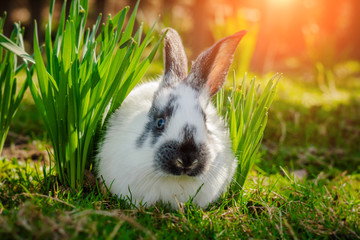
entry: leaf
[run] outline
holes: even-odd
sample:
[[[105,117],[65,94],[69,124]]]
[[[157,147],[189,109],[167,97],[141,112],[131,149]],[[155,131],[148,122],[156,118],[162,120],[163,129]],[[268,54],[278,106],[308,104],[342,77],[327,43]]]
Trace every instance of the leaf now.
[[[24,59],[24,61],[28,61],[32,63],[35,63],[34,59],[27,53],[26,54],[25,50],[17,45],[1,33],[0,34],[0,45],[6,49],[14,53],[20,57]]]

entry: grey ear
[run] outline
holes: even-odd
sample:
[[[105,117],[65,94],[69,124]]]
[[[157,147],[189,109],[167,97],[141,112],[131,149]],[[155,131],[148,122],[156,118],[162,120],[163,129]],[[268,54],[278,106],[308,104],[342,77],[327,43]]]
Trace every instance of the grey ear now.
[[[225,81],[231,64],[233,60],[233,56],[238,44],[247,31],[244,30],[237,33],[228,37],[224,38],[220,40],[208,49],[199,55],[194,63],[187,79],[187,82],[199,91],[204,88],[207,88],[211,97],[215,94],[220,90],[223,85]]]
[[[180,37],[178,33],[174,29],[170,28],[167,28],[162,31],[163,35],[167,30],[164,40],[164,48],[163,52],[165,69],[163,83],[166,85],[171,85],[175,81],[182,80],[186,78],[188,69],[187,60],[182,42]]]

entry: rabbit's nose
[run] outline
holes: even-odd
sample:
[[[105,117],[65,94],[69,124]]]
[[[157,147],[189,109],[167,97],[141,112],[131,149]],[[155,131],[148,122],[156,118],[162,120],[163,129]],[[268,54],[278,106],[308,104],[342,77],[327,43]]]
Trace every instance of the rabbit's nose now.
[[[199,161],[197,159],[193,160],[191,160],[183,161],[182,159],[178,158],[175,161],[175,163],[176,167],[177,167],[184,170],[186,172],[188,170],[190,170],[196,167]]]
[[[175,160],[175,165],[179,168],[183,168],[183,164],[184,165],[182,160],[178,158]]]

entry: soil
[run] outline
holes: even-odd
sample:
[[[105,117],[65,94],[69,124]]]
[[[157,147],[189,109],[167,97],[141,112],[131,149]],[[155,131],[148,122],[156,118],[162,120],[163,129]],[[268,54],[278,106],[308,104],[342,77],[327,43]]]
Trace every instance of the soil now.
[[[16,158],[17,159],[23,161],[30,159],[34,161],[43,160],[47,161],[49,160],[48,153],[46,150],[40,150],[38,147],[39,143],[35,141],[31,141],[29,137],[25,136],[19,135],[13,132],[9,132],[3,150],[1,154],[2,157],[6,157],[8,159]],[[49,146],[45,147],[49,149]]]

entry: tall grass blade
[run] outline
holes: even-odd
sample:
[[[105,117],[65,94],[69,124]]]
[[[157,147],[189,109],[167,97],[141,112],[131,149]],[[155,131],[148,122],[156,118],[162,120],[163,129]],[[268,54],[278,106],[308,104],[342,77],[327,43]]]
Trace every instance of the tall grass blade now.
[[[1,155],[10,126],[11,121],[16,113],[26,90],[28,86],[26,80],[20,84],[20,89],[18,89],[18,74],[25,65],[26,64],[19,65],[16,54],[21,55],[24,59],[25,63],[28,61],[34,61],[24,50],[22,30],[20,24],[16,23],[14,24],[14,28],[9,39],[2,34],[6,15],[6,12],[0,19],[0,155]],[[29,70],[29,74],[32,74],[33,70]]]
[[[276,74],[273,78],[269,80],[264,90],[260,93],[255,86],[255,79],[252,79],[249,86],[246,86],[247,76],[244,76],[241,86],[236,86],[235,75],[234,78],[232,90],[224,90],[219,92],[216,98],[218,113],[224,116],[227,123],[228,123],[230,135],[233,145],[233,150],[238,161],[238,165],[232,186],[235,192],[241,192],[247,177],[257,157],[258,150],[260,146],[267,121],[267,117],[268,111],[272,103],[275,93],[277,82],[274,84],[273,82],[276,77],[279,81],[280,75]]]

